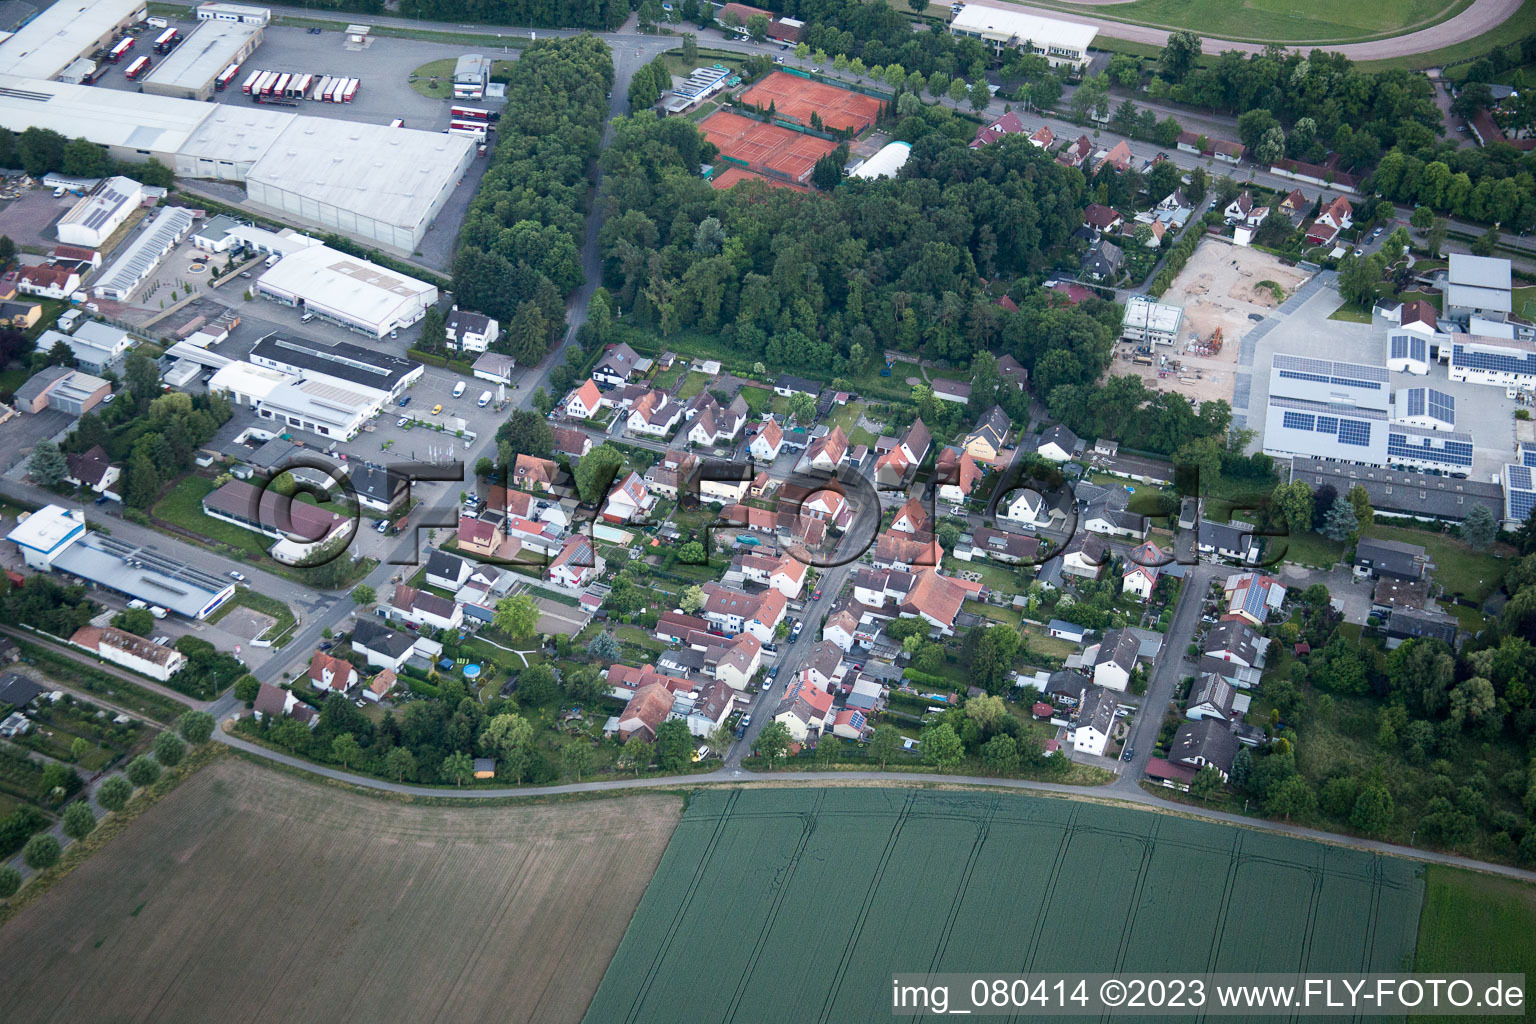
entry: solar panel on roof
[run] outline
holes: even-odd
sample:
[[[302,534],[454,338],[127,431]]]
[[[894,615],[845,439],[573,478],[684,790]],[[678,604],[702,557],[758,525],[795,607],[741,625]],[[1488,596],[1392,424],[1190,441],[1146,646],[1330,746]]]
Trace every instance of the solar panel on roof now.
[[[1455,401],[1453,396],[1433,389],[1428,389],[1427,393],[1430,416],[1448,423],[1454,423],[1455,417]]]
[[[1340,443],[1364,447],[1368,447],[1370,443],[1370,425],[1365,421],[1341,418],[1338,437]]]
[[[1407,391],[1407,416],[1412,417],[1424,416],[1426,407],[1426,388],[1414,388]]]
[[[1389,342],[1390,346],[1390,358],[1396,359],[1408,357],[1408,340],[1407,336],[1399,335],[1390,336]]]
[[[1511,487],[1523,490],[1534,490],[1531,468],[1523,466],[1512,465],[1506,467],[1506,476]]]

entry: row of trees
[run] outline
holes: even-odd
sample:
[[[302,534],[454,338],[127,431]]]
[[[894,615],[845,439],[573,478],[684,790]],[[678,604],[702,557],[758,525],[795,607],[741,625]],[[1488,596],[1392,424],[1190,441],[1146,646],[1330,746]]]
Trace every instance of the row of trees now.
[[[614,72],[607,46],[594,36],[538,42],[525,50],[508,77],[506,105],[490,166],[465,218],[454,266],[454,288],[461,305],[483,311],[506,324],[508,351],[524,364],[536,364],[563,332],[565,297],[584,281],[580,260],[588,191],[587,170],[600,147]]]
[[[146,162],[120,163],[112,158],[105,147],[83,138],[71,140],[53,129],[32,126],[17,134],[6,128],[0,128],[0,167],[20,167],[35,178],[51,172],[90,178],[121,174],[150,185],[169,187],[173,181],[172,170],[152,158]]]

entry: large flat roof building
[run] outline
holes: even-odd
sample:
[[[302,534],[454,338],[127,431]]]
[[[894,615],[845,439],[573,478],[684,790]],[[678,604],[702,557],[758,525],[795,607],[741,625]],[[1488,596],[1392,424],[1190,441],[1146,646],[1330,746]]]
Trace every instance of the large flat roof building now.
[[[1052,66],[1067,64],[1082,68],[1087,62],[1089,49],[1098,31],[1092,25],[1045,17],[1027,12],[973,3],[963,7],[950,24],[951,35],[979,39],[997,53],[1005,49],[1028,47],[1031,52],[1045,57]]]
[[[20,29],[0,46],[0,73],[42,79],[51,79],[75,60],[111,43],[122,30],[144,18],[148,10],[143,0],[57,0]]]
[[[243,62],[263,40],[263,29],[260,25],[224,20],[204,20],[197,25],[173,51],[161,58],[144,81],[143,88],[146,93],[206,101],[215,91],[214,80],[229,64]]]
[[[405,251],[413,251],[474,158],[477,149],[473,140],[465,136],[298,116],[247,172],[246,187],[251,202],[309,223]]]
[[[1385,465],[1391,404],[1386,367],[1276,354],[1272,362],[1262,450],[1271,455],[1313,457],[1378,465]]]
[[[1503,518],[1505,505],[1503,483],[1497,480],[1491,482],[1327,461],[1320,459],[1299,457],[1292,460],[1290,481],[1303,480],[1315,490],[1325,485],[1333,486],[1341,496],[1357,485],[1364,488],[1377,515],[1422,520],[1460,522],[1479,504],[1486,506],[1496,519]]]
[[[184,100],[125,91],[18,77],[0,72],[0,125],[18,134],[31,126],[65,131],[69,137],[84,138],[106,147],[114,159],[141,162],[153,157],[169,167],[177,167],[177,153],[213,107]],[[8,50],[9,42],[0,45],[0,60]]]
[[[436,287],[357,257],[318,244],[292,253],[267,270],[257,282],[257,293],[278,302],[297,307],[352,330],[376,338],[421,319],[438,298]]]
[[[1512,312],[1512,285],[1511,264],[1508,259],[1475,256],[1466,254],[1453,253],[1449,256],[1444,304],[1446,317],[1466,322],[1473,314],[1501,321]]]
[[[297,338],[287,338],[272,334],[259,340],[252,349],[249,357],[252,363],[295,375],[328,378],[340,387],[375,391],[387,397],[396,397],[422,376],[424,369],[421,363],[345,342],[333,343]]]

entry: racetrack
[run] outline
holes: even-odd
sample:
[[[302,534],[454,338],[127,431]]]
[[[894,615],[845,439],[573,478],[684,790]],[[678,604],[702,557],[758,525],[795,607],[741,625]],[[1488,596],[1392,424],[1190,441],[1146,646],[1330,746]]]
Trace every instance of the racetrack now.
[[[1365,42],[1325,45],[1330,52],[1339,52],[1354,61],[1384,60],[1437,50],[1472,40],[1492,30],[1514,15],[1521,7],[1523,0],[1474,0],[1471,6],[1446,21],[1396,37]],[[1102,0],[1061,0],[1065,3],[1081,4],[1085,13],[1070,12],[1065,15],[1072,20],[1094,25],[1101,33],[1115,38],[1158,47],[1166,45],[1169,30],[1091,16],[1086,9],[1105,5]],[[1204,38],[1204,50],[1208,53],[1225,51],[1262,52],[1265,43]],[[1004,9],[1025,8],[1044,17],[1062,18],[1065,13],[1060,9],[1010,3],[1005,0],[971,0],[976,4]],[[1305,47],[1307,43],[1286,44]]]

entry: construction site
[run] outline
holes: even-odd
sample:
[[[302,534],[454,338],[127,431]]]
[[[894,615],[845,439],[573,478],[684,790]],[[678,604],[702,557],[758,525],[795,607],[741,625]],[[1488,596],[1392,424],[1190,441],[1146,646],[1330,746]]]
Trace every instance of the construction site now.
[[[1312,276],[1310,272],[1262,251],[1210,238],[1203,241],[1160,301],[1183,307],[1184,313],[1178,336],[1172,345],[1121,341],[1109,373],[1119,375],[1134,373],[1143,378],[1148,388],[1182,394],[1198,404],[1211,399],[1231,400],[1241,340]]]

